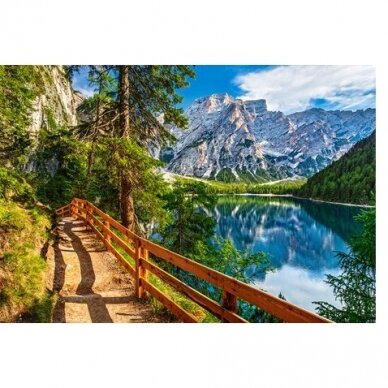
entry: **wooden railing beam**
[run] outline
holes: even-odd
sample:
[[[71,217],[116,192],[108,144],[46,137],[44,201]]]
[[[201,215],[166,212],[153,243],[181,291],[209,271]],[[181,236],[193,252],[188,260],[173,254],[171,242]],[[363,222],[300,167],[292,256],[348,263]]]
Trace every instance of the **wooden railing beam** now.
[[[136,235],[111,217],[103,212],[90,202],[75,197],[71,203],[55,210],[57,214],[62,216],[67,213],[77,219],[83,219],[93,230],[106,246],[124,265],[135,279],[135,293],[138,298],[144,297],[146,291],[155,297],[174,313],[185,321],[193,322],[196,320],[191,315],[178,306],[148,282],[148,271],[152,272],[167,283],[182,292],[195,302],[217,316],[223,321],[234,322],[247,322],[237,314],[237,299],[241,299],[264,310],[286,322],[332,322],[325,318],[285,301],[270,294],[196,262]],[[149,252],[165,261],[174,265],[212,284],[220,289],[222,293],[222,306],[187,285],[149,261]],[[116,243],[135,260],[135,268],[132,268],[128,261],[122,256],[112,244],[112,240]],[[128,242],[119,237],[111,228],[115,229],[128,238]],[[102,223],[94,213],[103,219]],[[134,248],[130,247],[132,243]]]

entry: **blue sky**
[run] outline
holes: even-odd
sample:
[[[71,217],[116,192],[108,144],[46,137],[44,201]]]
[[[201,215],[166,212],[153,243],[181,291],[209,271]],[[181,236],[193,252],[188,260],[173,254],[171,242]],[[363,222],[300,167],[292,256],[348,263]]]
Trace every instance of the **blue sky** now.
[[[237,84],[233,81],[237,76],[246,74],[252,72],[261,72],[274,67],[272,66],[222,65],[199,65],[194,67],[196,74],[195,79],[190,79],[190,87],[181,90],[181,94],[184,96],[183,107],[185,108],[191,104],[197,98],[216,93],[227,93],[235,97],[241,94],[241,90]]]
[[[178,91],[185,97],[182,105],[185,109],[197,98],[216,93],[227,93],[236,98],[249,99],[267,99],[268,110],[279,110],[286,113],[290,113],[314,107],[319,107],[325,109],[340,109],[351,110],[371,108],[375,108],[375,68],[371,66],[310,66],[306,65],[294,66],[277,66],[229,65],[199,65],[194,67],[196,72],[196,78],[190,80],[190,87]],[[93,92],[88,84],[86,68],[74,76],[73,87],[86,95],[91,95]]]

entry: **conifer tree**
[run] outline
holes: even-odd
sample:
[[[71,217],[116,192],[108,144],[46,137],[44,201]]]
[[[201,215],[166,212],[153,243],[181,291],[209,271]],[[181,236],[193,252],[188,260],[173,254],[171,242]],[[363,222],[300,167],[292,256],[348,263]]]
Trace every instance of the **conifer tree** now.
[[[355,218],[363,223],[363,231],[358,235],[353,237],[349,244],[350,252],[338,252],[337,255],[340,261],[340,265],[343,272],[339,276],[327,275],[326,281],[332,288],[337,300],[341,301],[342,307],[337,307],[323,301],[315,302],[318,306],[317,309],[318,313],[336,322],[353,323],[351,322],[362,323],[375,322],[376,315],[376,213],[375,207],[363,211]]]
[[[157,141],[160,145],[172,137],[162,124],[171,123],[184,127],[188,124],[181,109],[175,106],[182,101],[182,97],[177,94],[176,90],[188,86],[187,77],[194,77],[194,70],[189,66],[137,66],[121,65],[119,66],[100,66],[98,70],[107,74],[118,82],[116,93],[112,93],[113,98],[111,102],[103,106],[102,111],[100,104],[98,117],[89,124],[94,130],[108,135],[105,140],[105,147],[108,142],[113,154],[112,165],[116,167],[118,174],[119,197],[121,221],[127,227],[134,231],[137,222],[133,194],[144,182],[145,171],[141,172],[138,168],[147,166],[152,169],[152,162],[142,163],[141,159],[150,158],[146,150],[151,141]],[[89,72],[96,72],[96,66],[89,66]],[[154,166],[159,165],[155,161]]]

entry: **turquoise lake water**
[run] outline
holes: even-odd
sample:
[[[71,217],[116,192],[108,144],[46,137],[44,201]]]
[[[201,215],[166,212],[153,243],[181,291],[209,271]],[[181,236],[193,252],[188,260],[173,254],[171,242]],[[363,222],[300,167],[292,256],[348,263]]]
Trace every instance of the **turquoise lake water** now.
[[[313,301],[325,301],[338,306],[339,302],[335,300],[331,287],[324,281],[327,274],[338,275],[341,271],[335,251],[348,251],[347,243],[350,237],[360,230],[360,225],[352,218],[360,212],[361,208],[357,207],[319,202],[286,197],[247,196],[220,196],[215,207],[207,212],[217,220],[216,233],[219,237],[231,239],[238,250],[247,248],[254,252],[263,251],[267,253],[269,259],[276,270],[266,274],[256,274],[252,268],[247,268],[247,271],[253,271],[253,285],[264,289],[273,294],[277,295],[281,292],[287,300],[310,310],[314,310]]]

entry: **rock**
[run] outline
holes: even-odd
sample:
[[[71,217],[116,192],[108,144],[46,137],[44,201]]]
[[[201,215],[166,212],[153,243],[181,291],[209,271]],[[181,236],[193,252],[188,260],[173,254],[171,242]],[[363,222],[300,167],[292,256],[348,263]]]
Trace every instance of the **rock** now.
[[[253,180],[266,179],[270,180],[301,176],[309,176],[325,167],[350,149],[356,142],[372,133],[375,128],[375,109],[352,111],[327,111],[315,108],[287,115],[281,112],[267,111],[266,100],[244,101],[235,99],[227,94],[215,94],[197,99],[185,112],[190,124],[186,131],[172,126],[166,127],[177,139],[176,143],[156,152],[157,147],[153,144],[153,155],[161,158],[168,163],[166,169],[171,172],[195,177],[234,180],[246,179]]]
[[[35,142],[35,146],[32,150],[24,167],[25,172],[32,172],[36,170],[35,152],[39,145],[39,131],[43,128],[52,131],[54,122],[56,126],[62,126],[70,129],[78,124],[78,118],[76,108],[81,102],[82,97],[73,92],[70,82],[66,76],[63,66],[52,66],[45,65],[35,67],[39,73],[41,81],[42,94],[38,96],[33,108],[33,112],[31,116],[30,136]],[[54,154],[47,162],[46,167],[47,171],[50,176],[54,176],[59,167],[59,162]]]

